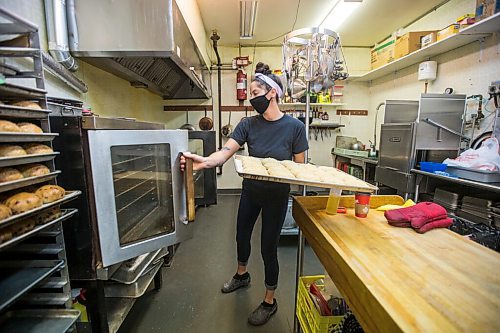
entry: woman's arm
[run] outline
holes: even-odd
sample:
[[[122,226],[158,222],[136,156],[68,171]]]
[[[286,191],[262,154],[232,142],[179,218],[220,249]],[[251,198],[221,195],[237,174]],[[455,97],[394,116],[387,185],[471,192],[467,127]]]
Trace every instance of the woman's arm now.
[[[184,171],[185,163],[185,158],[189,158],[193,160],[193,169],[196,170],[211,168],[223,165],[235,152],[239,150],[240,146],[234,139],[229,139],[223,148],[219,151],[212,153],[210,156],[206,157],[201,156],[187,152],[183,153],[183,156],[181,156],[181,171]]]
[[[294,154],[293,157],[293,161],[297,163],[304,163],[305,161],[305,152],[300,152],[302,153]]]

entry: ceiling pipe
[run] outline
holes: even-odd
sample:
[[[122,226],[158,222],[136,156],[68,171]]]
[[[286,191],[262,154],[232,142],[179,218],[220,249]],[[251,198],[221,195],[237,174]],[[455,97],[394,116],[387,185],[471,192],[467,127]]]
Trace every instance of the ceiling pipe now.
[[[70,71],[76,71],[78,68],[78,64],[74,58],[71,55],[69,51],[67,17],[66,0],[44,0],[45,7],[46,25],[48,44],[49,52],[54,59]]]

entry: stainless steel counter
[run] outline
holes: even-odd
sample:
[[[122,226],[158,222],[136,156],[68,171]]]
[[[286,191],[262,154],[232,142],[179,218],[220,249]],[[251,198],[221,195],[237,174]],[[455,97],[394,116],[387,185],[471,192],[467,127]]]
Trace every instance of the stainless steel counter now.
[[[484,183],[458,178],[449,177],[436,174],[415,169],[411,169],[411,173],[417,174],[415,196],[415,202],[418,198],[418,190],[420,181],[422,177],[429,177],[454,183],[462,185],[476,188],[489,191],[491,192],[500,193],[500,183]]]

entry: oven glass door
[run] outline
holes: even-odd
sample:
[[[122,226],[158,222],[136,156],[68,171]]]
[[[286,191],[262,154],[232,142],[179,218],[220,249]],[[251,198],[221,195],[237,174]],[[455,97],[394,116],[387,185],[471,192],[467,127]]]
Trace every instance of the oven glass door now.
[[[145,130],[97,130],[88,131],[89,151],[91,162],[93,189],[95,201],[95,213],[98,228],[102,262],[104,267],[177,243],[191,236],[192,232],[190,226],[185,224],[186,214],[185,186],[179,166],[180,153],[188,149],[187,131]]]

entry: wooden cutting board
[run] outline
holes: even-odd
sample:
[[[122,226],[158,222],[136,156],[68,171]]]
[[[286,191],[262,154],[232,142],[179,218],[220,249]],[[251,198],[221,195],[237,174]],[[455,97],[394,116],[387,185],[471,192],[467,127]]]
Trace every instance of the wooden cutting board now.
[[[446,229],[432,230],[423,235],[408,228],[398,228],[389,226],[382,213],[371,209],[366,219],[355,218],[352,208],[346,214],[329,215],[324,212],[327,197],[294,197],[293,216],[309,243],[345,298],[365,330],[371,332],[500,332],[500,254]],[[372,207],[392,202],[372,196]],[[340,205],[352,207],[353,198],[343,200]],[[396,204],[401,204],[402,199],[397,199]]]

